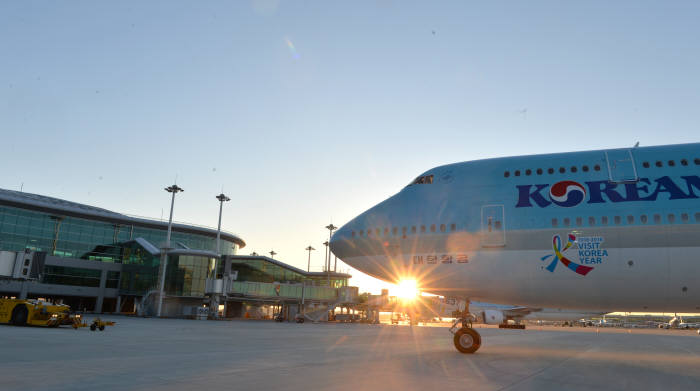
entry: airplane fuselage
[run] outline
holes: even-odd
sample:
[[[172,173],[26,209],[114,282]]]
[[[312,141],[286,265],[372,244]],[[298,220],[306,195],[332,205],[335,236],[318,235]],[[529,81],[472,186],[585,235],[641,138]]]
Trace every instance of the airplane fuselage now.
[[[396,281],[402,278],[417,278],[425,291],[447,296],[459,296],[492,302],[557,308],[617,311],[700,311],[700,144],[679,145],[594,151],[489,159],[441,166],[427,171],[398,193],[352,220],[336,232],[331,243],[332,251],[347,264],[383,280]]]

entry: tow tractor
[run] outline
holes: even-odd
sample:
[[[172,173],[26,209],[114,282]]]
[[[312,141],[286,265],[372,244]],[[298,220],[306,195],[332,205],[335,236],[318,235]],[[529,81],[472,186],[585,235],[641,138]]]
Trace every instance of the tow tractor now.
[[[0,298],[0,323],[10,324],[18,326],[23,326],[28,325],[33,326],[56,327],[69,321],[70,306],[62,304],[52,304],[44,301],[32,299],[6,299]]]

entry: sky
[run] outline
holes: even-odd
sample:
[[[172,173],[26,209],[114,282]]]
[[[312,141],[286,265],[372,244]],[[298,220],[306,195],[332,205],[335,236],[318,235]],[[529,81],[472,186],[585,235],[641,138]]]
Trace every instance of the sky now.
[[[170,195],[162,189],[176,181],[186,191],[177,195],[174,220],[216,227],[218,215],[217,195],[222,191],[232,199],[224,207],[222,229],[238,234],[248,243],[240,254],[276,252],[275,258],[305,269],[309,244],[317,249],[311,256],[312,270],[321,271],[328,223],[339,225],[395,193],[421,172],[442,164],[493,157],[651,145],[697,142],[700,137],[700,2],[596,1],[579,2],[539,1],[520,2],[308,1],[196,1],[0,1],[0,180],[0,187],[56,197],[135,215],[167,219]],[[382,286],[352,270],[352,284],[376,294]],[[339,261],[339,270],[351,269]]]

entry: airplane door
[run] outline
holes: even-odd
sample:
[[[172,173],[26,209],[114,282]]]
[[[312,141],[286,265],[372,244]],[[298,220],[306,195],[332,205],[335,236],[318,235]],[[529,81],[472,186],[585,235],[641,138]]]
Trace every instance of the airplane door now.
[[[505,230],[504,205],[484,205],[481,210],[482,220],[481,218],[482,237],[482,247],[501,247],[505,246]]]
[[[613,150],[605,151],[610,181],[615,183],[636,182],[638,179],[635,163],[631,149],[625,149],[623,150]]]

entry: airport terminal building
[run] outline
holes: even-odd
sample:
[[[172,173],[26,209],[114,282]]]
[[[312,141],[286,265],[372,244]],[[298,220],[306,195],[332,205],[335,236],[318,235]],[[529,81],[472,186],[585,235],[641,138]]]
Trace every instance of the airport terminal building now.
[[[168,223],[163,221],[133,217],[95,207],[35,194],[0,189],[0,296],[38,298],[63,301],[74,309],[97,312],[120,312],[154,315],[157,298]],[[310,273],[267,257],[237,255],[238,250],[246,245],[237,235],[221,231],[221,254],[216,253],[217,230],[188,224],[173,224],[165,279],[163,316],[194,316],[197,307],[207,306],[217,309],[221,316],[242,316],[246,304],[275,303],[279,305],[303,305],[327,305],[347,299],[348,294],[358,294],[347,287],[348,274],[337,273]]]

